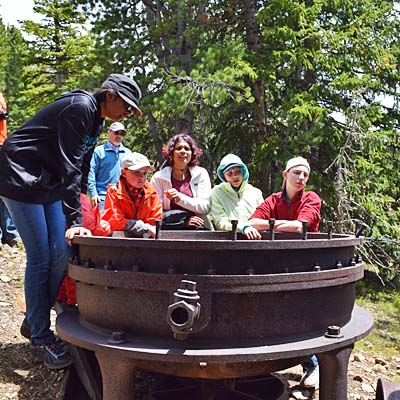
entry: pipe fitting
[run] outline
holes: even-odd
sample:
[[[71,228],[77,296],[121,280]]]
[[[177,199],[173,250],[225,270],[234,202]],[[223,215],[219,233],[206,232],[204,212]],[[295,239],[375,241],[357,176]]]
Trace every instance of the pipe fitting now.
[[[167,322],[170,326],[175,338],[179,340],[186,340],[193,328],[194,324],[199,317],[201,306],[199,302],[200,298],[196,289],[196,282],[186,280],[182,280],[180,286],[174,294],[174,303],[168,306],[166,318]]]

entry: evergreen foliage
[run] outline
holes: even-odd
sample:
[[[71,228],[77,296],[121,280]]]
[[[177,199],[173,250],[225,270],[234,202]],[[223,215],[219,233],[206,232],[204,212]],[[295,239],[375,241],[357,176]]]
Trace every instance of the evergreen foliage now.
[[[261,188],[266,196],[280,188],[282,170],[288,158],[300,154],[310,161],[312,172],[309,187],[319,193],[324,201],[322,231],[327,220],[334,220],[337,232],[355,231],[355,221],[361,220],[368,226],[366,243],[362,251],[366,260],[377,267],[386,281],[394,280],[400,271],[399,150],[400,145],[399,82],[399,10],[394,1],[356,0],[315,1],[275,0],[264,2],[253,0],[219,0],[215,1],[185,0],[124,0],[117,2],[109,0],[83,0],[63,1],[36,0],[36,10],[46,17],[41,23],[25,22],[24,31],[30,35],[24,44],[21,34],[14,28],[16,52],[11,50],[0,56],[1,70],[16,68],[16,79],[11,80],[7,73],[0,76],[0,82],[9,92],[12,87],[24,101],[25,115],[31,115],[37,107],[48,102],[62,91],[78,87],[95,88],[110,72],[123,72],[138,80],[144,95],[141,107],[145,113],[143,119],[124,122],[131,134],[124,140],[132,149],[144,152],[160,164],[162,145],[175,133],[186,131],[198,139],[204,148],[203,165],[213,174],[222,156],[230,152],[238,154],[249,165],[251,182]],[[382,98],[393,100],[393,104],[382,104]]]

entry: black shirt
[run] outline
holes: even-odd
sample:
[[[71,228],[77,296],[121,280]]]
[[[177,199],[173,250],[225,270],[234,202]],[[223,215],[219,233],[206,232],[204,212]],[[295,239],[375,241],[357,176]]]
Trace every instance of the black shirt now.
[[[63,205],[69,227],[82,226],[82,217],[79,196],[81,191],[86,193],[87,179],[91,157],[96,143],[104,125],[104,121],[101,117],[100,107],[93,95],[88,92],[78,89],[63,95],[50,104],[44,107],[21,127],[6,139],[0,153],[0,195],[16,200],[31,203],[46,204],[59,200],[63,200]]]

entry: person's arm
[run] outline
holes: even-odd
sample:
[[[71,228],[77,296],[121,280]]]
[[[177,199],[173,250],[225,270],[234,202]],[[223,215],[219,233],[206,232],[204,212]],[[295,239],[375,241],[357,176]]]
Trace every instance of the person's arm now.
[[[64,189],[63,204],[68,226],[71,228],[82,226],[82,217],[81,212],[80,197],[82,181],[82,169],[85,153],[88,158],[91,154],[96,138],[89,137],[89,133],[93,123],[94,114],[92,109],[86,103],[74,103],[65,108],[59,115],[57,130],[61,160],[63,164],[63,175],[62,177]]]
[[[170,208],[170,201],[167,197],[165,192],[166,188],[164,184],[163,186],[163,183],[167,182],[159,176],[160,172],[156,172],[152,177],[149,183],[153,186],[157,193],[159,199],[161,203],[164,210],[169,210]]]
[[[90,199],[91,207],[95,209],[96,205],[100,203],[100,198],[97,192],[96,181],[96,177],[98,166],[98,157],[96,151],[94,151],[90,162],[90,167],[88,177],[88,191]]]
[[[119,231],[124,230],[126,224],[128,220],[125,216],[125,212],[124,211],[117,195],[117,192],[110,188],[108,188],[105,199],[103,219],[107,220],[109,223],[112,231]]]
[[[232,225],[228,216],[221,197],[228,194],[223,194],[217,186],[212,190],[211,201],[211,216],[215,225],[218,230],[228,231],[232,229]]]
[[[313,232],[317,232],[321,218],[321,200],[319,196],[314,192],[310,191],[306,193],[302,206],[299,211],[297,219],[300,221],[308,221],[308,231]]]
[[[302,226],[302,222],[299,220],[276,220],[274,226],[274,230],[278,232],[292,232],[301,233],[303,230]]]
[[[193,184],[197,186],[197,197],[190,197],[181,193],[180,194],[180,199],[176,203],[182,207],[197,214],[205,215],[209,213],[211,207],[210,203],[211,189],[211,182],[208,173],[205,169],[202,169],[198,179]]]

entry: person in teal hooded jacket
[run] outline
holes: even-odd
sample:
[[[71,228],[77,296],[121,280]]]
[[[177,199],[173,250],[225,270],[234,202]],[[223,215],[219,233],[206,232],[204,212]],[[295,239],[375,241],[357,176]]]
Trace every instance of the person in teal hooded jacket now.
[[[262,191],[248,183],[249,175],[248,168],[239,157],[233,154],[229,154],[223,157],[217,169],[217,174],[222,183],[216,186],[212,189],[211,202],[211,216],[217,230],[231,230],[231,220],[238,220],[237,230],[240,232],[243,227],[248,224],[248,220],[258,205],[264,201]]]

